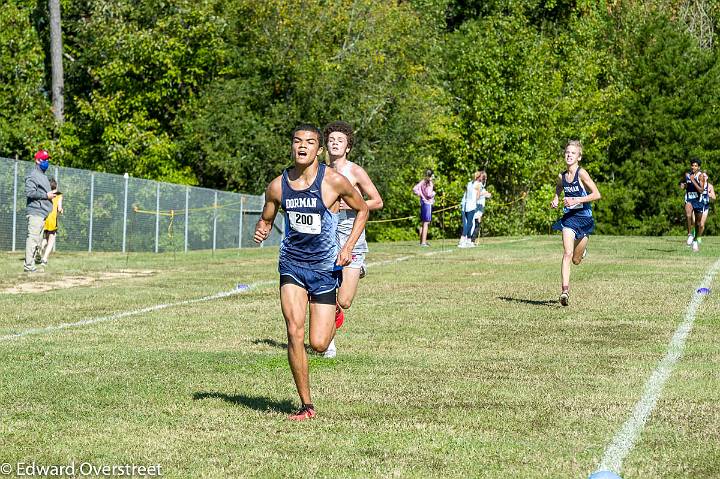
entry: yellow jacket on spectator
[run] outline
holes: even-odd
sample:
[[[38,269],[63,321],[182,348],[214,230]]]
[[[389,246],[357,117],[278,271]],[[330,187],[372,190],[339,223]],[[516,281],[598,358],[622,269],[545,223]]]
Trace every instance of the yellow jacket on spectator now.
[[[58,208],[62,201],[62,194],[59,194],[52,199],[52,209],[45,221],[44,230],[49,232],[53,232],[57,230],[57,224]]]

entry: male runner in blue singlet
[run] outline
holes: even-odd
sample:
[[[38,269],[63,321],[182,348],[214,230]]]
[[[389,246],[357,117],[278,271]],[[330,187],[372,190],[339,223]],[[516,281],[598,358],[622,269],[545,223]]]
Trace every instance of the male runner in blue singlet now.
[[[311,399],[307,356],[304,343],[306,310],[310,304],[309,335],[310,346],[316,351],[324,353],[335,334],[335,311],[337,292],[342,276],[342,267],[350,264],[354,247],[363,230],[368,217],[368,207],[358,192],[345,177],[318,161],[318,155],[322,149],[322,134],[316,126],[300,125],[292,132],[292,155],[294,166],[285,170],[267,186],[262,215],[256,226],[254,239],[258,244],[268,237],[279,208],[284,210],[286,227],[279,253],[280,293],[281,308],[286,324],[288,340],[288,359],[301,403],[300,409],[289,417],[293,420],[311,419],[316,413]],[[338,200],[342,200],[358,214],[344,247],[337,246]]]
[[[688,232],[687,245],[692,247],[693,251],[699,251],[699,243],[704,232],[705,220],[708,217],[706,213],[709,207],[709,202],[707,174],[700,170],[701,162],[698,158],[693,158],[690,163],[691,171],[685,174],[685,178],[680,183],[680,187],[685,190],[685,210],[687,221]]]

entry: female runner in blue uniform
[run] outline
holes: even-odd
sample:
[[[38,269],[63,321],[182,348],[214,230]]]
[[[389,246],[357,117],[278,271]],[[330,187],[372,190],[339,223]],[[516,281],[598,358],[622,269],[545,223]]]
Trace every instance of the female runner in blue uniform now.
[[[564,194],[563,205],[563,216],[553,225],[553,229],[562,231],[562,235],[564,252],[561,264],[561,294],[558,300],[562,306],[569,306],[569,293],[570,263],[579,265],[585,255],[589,236],[594,230],[594,222],[590,202],[601,199],[601,195],[587,171],[579,167],[579,162],[582,158],[582,144],[577,140],[571,140],[565,148],[565,155],[566,171],[558,175],[555,195],[551,203],[552,208],[558,208],[560,192]]]
[[[316,126],[301,125],[292,132],[292,154],[294,166],[287,169],[268,185],[265,195],[265,203],[261,217],[256,226],[254,239],[258,244],[268,237],[278,210],[282,207],[285,213],[285,235],[280,246],[279,261],[281,309],[286,323],[288,342],[288,359],[301,403],[300,409],[289,417],[293,420],[313,419],[316,413],[311,399],[307,356],[304,343],[306,312],[309,304],[309,342],[314,351],[325,352],[335,334],[335,312],[337,292],[342,275],[342,267],[351,263],[353,249],[365,226],[368,216],[368,207],[360,194],[344,176],[318,161],[318,155],[322,149],[322,134]],[[336,235],[338,220],[338,202],[340,198],[357,213],[352,229],[343,247],[338,247]]]

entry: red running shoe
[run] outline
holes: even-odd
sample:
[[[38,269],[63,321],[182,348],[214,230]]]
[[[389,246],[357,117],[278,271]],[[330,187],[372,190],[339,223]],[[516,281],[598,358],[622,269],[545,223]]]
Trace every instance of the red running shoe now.
[[[339,305],[340,304],[336,303],[336,307],[335,322],[336,329],[338,329],[343,325],[345,318],[345,316],[343,310]]]
[[[316,414],[313,404],[303,404],[299,410],[295,413],[290,415],[288,418],[290,420],[297,421],[301,421],[314,418]]]

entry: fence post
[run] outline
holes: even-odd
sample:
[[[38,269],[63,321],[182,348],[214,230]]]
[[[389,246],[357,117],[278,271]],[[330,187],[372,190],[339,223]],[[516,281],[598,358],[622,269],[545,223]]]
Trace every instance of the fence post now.
[[[18,163],[16,160],[14,163],[14,168],[13,205],[12,233],[12,252],[16,252],[16,244],[17,222],[17,197],[18,181],[17,177],[18,169]]]
[[[93,215],[94,193],[94,173],[91,173],[90,180],[90,191],[89,214],[89,221],[88,244],[88,252],[92,252],[92,247],[93,225]]]
[[[184,239],[184,252],[187,253],[188,249],[188,236],[189,214],[189,199],[190,187],[186,185],[185,206],[185,216]]]
[[[126,171],[124,174],[124,209],[123,224],[122,247],[122,252],[125,253],[126,251],[126,245],[127,223],[127,218],[128,210],[127,212],[128,200],[128,191],[129,175]]]
[[[240,204],[239,225],[239,233],[238,248],[241,249],[242,247],[243,221],[243,202],[244,198],[242,195],[240,198]]]
[[[217,227],[216,229],[217,219],[218,197],[218,193],[216,189],[214,197],[214,206],[213,210],[214,214],[213,221],[213,234],[212,251],[214,252],[216,248],[216,233]]]
[[[158,253],[159,249],[159,233],[160,211],[160,184],[158,181],[156,184],[156,211],[155,234],[155,253]]]
[[[60,171],[58,166],[54,167],[55,172],[56,190],[59,190],[60,188],[59,173]],[[56,240],[53,246],[52,253],[59,251],[57,249],[59,237],[59,231],[55,230],[57,231],[55,235]],[[60,215],[59,211],[57,214],[56,221],[56,228],[59,229],[59,213]]]

